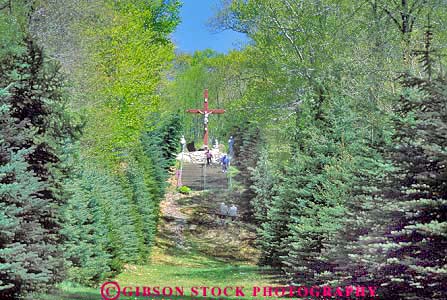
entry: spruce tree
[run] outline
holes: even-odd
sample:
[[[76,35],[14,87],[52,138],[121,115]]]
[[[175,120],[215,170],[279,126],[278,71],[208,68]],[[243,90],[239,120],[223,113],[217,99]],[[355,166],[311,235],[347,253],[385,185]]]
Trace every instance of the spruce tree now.
[[[320,274],[326,272],[329,267],[321,254],[329,240],[333,240],[338,232],[342,228],[348,199],[352,191],[352,187],[356,181],[355,173],[362,148],[362,135],[356,127],[360,125],[356,118],[351,102],[344,97],[333,93],[330,98],[324,95],[323,104],[315,105],[316,101],[307,101],[302,104],[298,115],[293,155],[285,171],[283,182],[278,189],[278,195],[289,207],[289,218],[287,226],[287,234],[281,245],[285,252],[281,259],[282,266],[292,284],[298,285],[307,284],[321,284]]]
[[[348,250],[349,255],[354,263],[345,274],[354,269],[361,270],[353,276],[347,276],[345,283],[360,283],[378,286],[381,299],[397,298],[402,299],[445,299],[447,260],[447,174],[446,170],[447,154],[446,150],[447,144],[447,79],[441,74],[432,69],[433,65],[429,41],[427,37],[426,50],[422,51],[425,70],[424,76],[416,76],[406,72],[401,78],[403,90],[395,105],[393,124],[394,129],[393,143],[385,153],[393,165],[393,169],[389,171],[389,179],[378,185],[381,191],[374,199],[375,203],[369,213],[371,228],[363,232],[358,239]],[[428,38],[431,32],[427,31]]]
[[[378,257],[377,261],[382,262],[375,265],[376,269],[374,274],[379,278],[385,294],[408,299],[444,299],[447,279],[446,273],[447,263],[447,152],[447,79],[441,76],[433,77],[429,74],[425,77],[417,77],[406,73],[402,79],[402,83],[405,88],[396,106],[394,146],[391,150],[391,158],[397,170],[392,175],[393,185],[383,193],[388,202],[383,209],[383,236],[377,245],[378,253],[384,253],[384,258]]]
[[[162,144],[158,146],[162,149],[163,157],[167,163],[166,165],[168,169],[174,162],[179,149],[179,143],[182,129],[180,116],[178,114],[174,114],[167,117],[165,121],[160,125],[157,131],[159,133],[162,140]]]
[[[27,293],[35,291],[46,290],[54,281],[53,275],[61,265],[56,258],[49,257],[51,249],[47,243],[50,231],[45,229],[40,223],[39,216],[47,205],[47,201],[38,197],[38,193],[45,185],[31,172],[26,169],[30,166],[26,163],[24,156],[28,153],[24,150],[20,150],[15,153],[9,153],[7,162],[3,161],[0,167],[0,245],[0,293],[1,299],[17,299]]]
[[[258,231],[258,243],[262,252],[261,255],[260,263],[268,265],[279,269],[282,265],[282,258],[287,254],[287,250],[284,247],[284,242],[287,238],[289,233],[288,227],[290,215],[290,211],[292,207],[291,203],[287,201],[279,191],[277,191],[272,199],[266,214],[266,216]],[[282,176],[278,178],[278,190],[283,182],[284,177]]]
[[[114,272],[119,272],[125,263],[134,263],[141,262],[144,254],[141,247],[142,241],[142,235],[141,228],[137,228],[138,224],[135,215],[135,206],[126,191],[126,186],[117,178],[95,162],[85,160],[67,184],[69,190],[72,196],[64,210],[65,223],[64,230],[67,239],[65,257],[68,261],[70,266],[69,275],[71,280],[90,285],[97,283],[102,279]],[[81,279],[81,274],[87,275]]]
[[[340,220],[344,213],[343,198],[346,192],[346,172],[343,158],[339,157],[334,153],[336,142],[317,129],[312,127],[313,138],[306,141],[304,147],[307,151],[299,153],[291,160],[291,164],[287,169],[286,178],[279,194],[286,202],[290,203],[290,219],[287,227],[288,235],[281,245],[287,251],[282,259],[284,269],[294,284],[317,284],[314,273],[321,269],[320,262],[318,258],[323,247],[324,241],[330,238],[340,227]]]
[[[103,213],[101,207],[98,197],[94,197],[91,193],[90,187],[95,181],[91,175],[84,171],[83,177],[75,176],[66,182],[67,190],[70,194],[68,202],[64,208],[64,220],[63,233],[66,238],[64,256],[67,261],[68,268],[68,279],[88,286],[93,285],[103,280],[112,274],[112,254],[110,250],[110,244],[112,243],[109,239],[111,233],[107,225],[109,221]]]
[[[258,162],[264,140],[261,132],[256,123],[248,123],[243,126],[244,127],[238,128],[238,132],[235,136],[234,147],[234,165],[240,170],[239,177],[245,188],[241,196],[239,204],[247,209],[243,217],[250,222],[254,221],[254,209],[251,202],[254,198],[256,194],[252,187],[254,183],[252,176],[252,172],[255,168]]]
[[[127,173],[127,177],[129,181],[129,186],[132,192],[132,202],[135,207],[139,225],[141,228],[143,246],[142,244],[142,254],[148,256],[150,248],[156,232],[156,227],[158,215],[158,204],[159,200],[157,193],[151,193],[150,189],[153,183],[153,179],[150,173],[143,173],[146,169],[135,163],[134,167],[131,164]],[[149,160],[145,161],[149,163]]]
[[[34,214],[39,211],[44,204],[38,197],[38,191],[43,187],[44,183],[40,182],[35,174],[28,171],[29,165],[24,158],[32,149],[16,149],[12,145],[30,137],[32,131],[29,129],[25,131],[23,122],[19,122],[10,115],[10,107],[7,103],[9,95],[5,90],[0,90],[0,148],[0,295],[2,299],[16,299],[21,296],[24,290],[31,291],[38,289],[40,285],[44,285],[51,279],[44,273],[50,273],[45,264],[40,271],[47,271],[34,274],[33,269],[40,266],[30,266],[30,261],[38,261],[44,245],[40,235],[44,233],[38,221],[38,216]]]
[[[267,216],[268,210],[272,202],[272,198],[276,195],[275,192],[275,188],[277,184],[278,175],[273,164],[269,159],[268,151],[265,149],[261,151],[260,158],[255,168],[251,171],[253,183],[251,187],[255,193],[255,197],[251,200],[251,204],[253,208],[254,214],[254,222],[257,224],[262,224],[265,220]]]
[[[57,67],[45,61],[42,50],[27,36],[18,47],[22,49],[4,57],[0,63],[0,82],[10,83],[7,94],[3,93],[1,97],[1,104],[9,109],[8,116],[2,120],[8,124],[2,126],[4,135],[2,168],[4,168],[2,183],[6,185],[1,200],[5,209],[13,214],[7,218],[20,218],[14,222],[21,225],[18,232],[8,234],[5,242],[5,252],[11,244],[18,248],[2,258],[2,263],[14,268],[22,268],[2,273],[3,281],[14,284],[1,291],[3,299],[20,297],[30,292],[47,290],[54,284],[62,280],[64,269],[62,251],[63,238],[60,232],[60,207],[64,202],[62,184],[64,170],[61,164],[61,147],[73,137],[76,130],[70,123],[70,118],[66,113],[64,106],[63,85]],[[11,191],[21,186],[23,190]]]
[[[122,269],[125,263],[144,263],[148,256],[155,236],[159,210],[158,205],[163,196],[169,169],[172,164],[180,133],[178,119],[175,115],[163,122],[156,124],[148,125],[148,131],[142,134],[141,145],[134,148],[125,156],[119,158],[119,168],[117,172],[112,173],[108,170],[108,166],[92,159],[78,159],[75,163],[76,168],[72,177],[66,182],[66,186],[71,196],[64,210],[65,223],[64,232],[67,238],[65,256],[69,266],[68,278],[73,281],[92,286],[117,273]]]
[[[3,94],[0,100],[0,212],[0,295],[2,299],[17,299],[28,293],[35,291],[45,290],[55,282],[55,277],[62,267],[62,260],[50,256],[57,253],[55,247],[47,243],[54,239],[50,230],[46,229],[41,222],[41,218],[51,206],[48,200],[42,197],[41,191],[49,187],[35,174],[26,160],[27,156],[33,151],[32,147],[19,149],[16,145],[32,137],[36,130],[26,126],[24,121],[19,121],[11,116],[9,107],[10,96]]]
[[[332,236],[324,241],[320,259],[323,267],[315,274],[318,281],[331,285],[368,285],[378,286],[370,267],[371,254],[369,252],[369,245],[375,243],[375,239],[363,238],[368,234],[379,230],[376,217],[376,213],[385,205],[385,200],[381,195],[381,187],[387,183],[386,176],[393,170],[392,165],[383,158],[382,153],[374,149],[378,145],[361,144],[353,164],[353,175],[354,179],[351,183],[350,192],[346,197],[345,212],[341,220],[341,228]]]

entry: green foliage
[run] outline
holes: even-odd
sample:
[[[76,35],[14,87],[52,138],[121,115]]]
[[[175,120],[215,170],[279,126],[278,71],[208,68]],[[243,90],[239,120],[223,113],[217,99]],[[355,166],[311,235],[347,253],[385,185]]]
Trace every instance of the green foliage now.
[[[99,161],[85,160],[76,162],[76,175],[66,184],[72,196],[64,210],[65,215],[64,232],[67,238],[65,257],[69,262],[69,277],[71,281],[93,286],[114,274],[122,270],[125,263],[144,263],[148,256],[153,245],[158,220],[159,202],[163,196],[169,169],[173,162],[174,150],[178,143],[180,129],[178,122],[178,117],[174,115],[157,124],[147,125],[152,129],[142,134],[140,147],[129,150],[128,155],[122,157],[117,171],[111,172],[106,165],[101,165]]]
[[[162,72],[173,58],[173,46],[168,40],[168,35],[174,28],[178,5],[175,1],[163,2],[156,1],[149,4],[147,1],[113,1],[103,0],[94,5],[83,3],[84,11],[80,12],[76,26],[67,27],[75,37],[71,46],[80,48],[82,56],[78,57],[72,53],[57,53],[62,56],[68,56],[81,61],[79,65],[69,65],[74,87],[75,109],[82,110],[87,120],[82,143],[87,146],[82,148],[83,153],[90,158],[96,158],[113,165],[123,156],[128,155],[131,149],[139,147],[141,134],[146,129],[146,118],[152,113],[158,111],[160,98],[157,92],[161,79]],[[62,8],[50,4],[51,13],[58,14]],[[160,32],[155,29],[167,22],[171,25]],[[69,51],[64,48],[53,51]],[[83,44],[76,44],[81,39]]]
[[[153,12],[151,17],[150,22],[154,31],[158,34],[161,41],[166,43],[170,43],[169,36],[174,30],[181,21],[179,15],[179,10],[181,6],[181,2],[177,0],[160,0],[156,1],[152,1],[151,4],[153,7]],[[142,5],[147,5],[145,0]]]
[[[381,297],[393,296],[404,299],[442,299],[445,288],[446,226],[446,80],[444,75],[447,7],[442,1],[331,1],[290,1],[246,0],[225,1],[213,25],[246,33],[252,42],[243,50],[223,55],[210,50],[177,55],[172,69],[167,70],[175,56],[169,36],[179,22],[179,1],[114,0],[86,1],[37,1],[19,0],[0,10],[0,163],[0,296],[8,300],[30,292],[44,290],[62,278],[61,226],[66,241],[64,251],[70,280],[93,286],[120,271],[126,263],[144,263],[154,243],[160,200],[163,196],[169,169],[174,163],[183,126],[187,140],[200,140],[204,129],[201,118],[176,111],[202,107],[202,89],[209,88],[211,108],[226,108],[226,115],[210,117],[211,136],[221,141],[233,133],[237,177],[244,189],[238,204],[248,209],[245,217],[257,224],[261,263],[281,269],[289,284],[372,285],[381,287]],[[76,148],[68,145],[79,129],[67,109],[58,65],[48,63],[28,31],[47,47],[54,58],[60,60],[72,83],[70,106],[85,116],[84,134]],[[395,75],[404,71],[405,75],[398,82]],[[430,46],[438,46],[435,58]],[[424,43],[420,38],[427,23]],[[178,190],[189,194],[188,186]]]
[[[268,155],[268,150],[264,149],[261,152],[259,159],[256,166],[252,172],[253,182],[252,189],[254,190],[255,196],[252,200],[252,205],[254,212],[255,223],[261,224],[265,222],[267,217],[269,208],[276,193],[274,189],[278,182],[280,175],[276,174],[275,166],[270,162]],[[267,257],[264,259],[268,259]]]
[[[45,200],[37,198],[36,194],[47,186],[40,181],[37,176],[26,169],[30,166],[25,162],[26,151],[19,151],[15,153],[9,153],[9,157],[6,162],[3,151],[0,171],[0,196],[1,202],[0,227],[2,232],[0,242],[1,247],[0,254],[0,294],[3,299],[14,299],[28,292],[34,291],[45,290],[53,283],[53,276],[57,270],[54,268],[61,267],[56,261],[50,259],[49,255],[55,254],[45,242],[57,236],[50,236],[50,231],[42,226],[39,221],[39,214],[43,213],[42,208],[45,204]],[[28,260],[33,260],[37,264],[30,267]],[[32,245],[28,241],[33,241]]]
[[[60,208],[65,201],[63,190],[61,186],[66,169],[62,163],[62,146],[72,140],[78,130],[64,106],[66,100],[63,94],[63,83],[57,67],[46,60],[42,51],[29,36],[14,47],[22,49],[3,57],[0,63],[0,81],[10,83],[1,93],[0,104],[2,111],[0,139],[1,143],[0,188],[0,204],[2,212],[0,224],[1,237],[0,266],[0,295],[2,299],[17,299],[31,292],[48,290],[63,278],[64,268],[62,254],[62,241]]]
[[[365,284],[381,286],[384,299],[390,295],[405,299],[439,299],[445,261],[441,261],[446,238],[441,234],[445,219],[445,201],[441,191],[445,184],[444,168],[439,162],[444,160],[444,140],[434,131],[444,132],[442,100],[444,79],[434,80],[431,74],[442,74],[443,66],[433,59],[419,69],[417,53],[429,58],[427,44],[441,45],[436,53],[445,53],[445,29],[442,20],[446,14],[445,7],[441,9],[438,2],[403,1],[394,5],[384,1],[368,1],[362,4],[349,1],[300,1],[226,1],[214,21],[216,26],[246,33],[252,40],[251,46],[241,52],[247,62],[242,68],[250,71],[251,78],[245,83],[242,95],[232,102],[227,111],[246,117],[223,126],[240,126],[250,120],[256,120],[262,130],[254,135],[264,145],[261,157],[254,170],[250,160],[258,161],[259,151],[250,151],[238,159],[247,162],[247,167],[240,165],[242,181],[251,182],[251,200],[258,229],[258,244],[262,254],[260,264],[268,264],[282,269],[290,283],[298,285],[325,284],[338,285]],[[428,79],[407,76],[403,83],[396,81],[396,72],[416,73],[426,70]],[[427,21],[431,32],[425,36],[425,50],[420,49],[421,31]],[[234,134],[236,140],[243,140],[244,131]],[[236,153],[244,150],[238,142],[235,146]],[[435,248],[441,254],[429,255]],[[392,142],[399,146],[390,151]],[[395,98],[401,94],[401,101],[396,103]],[[391,153],[393,165],[387,159]]]
[[[179,1],[115,1],[103,0],[97,5],[82,3],[83,11],[62,25],[74,35],[86,42],[82,45],[76,45],[76,39],[67,42],[81,49],[83,56],[78,57],[83,63],[78,67],[69,65],[70,70],[76,70],[70,76],[74,83],[75,108],[81,104],[86,123],[80,144],[71,150],[72,155],[73,177],[64,183],[71,196],[69,202],[64,208],[64,232],[67,239],[65,257],[69,266],[69,280],[92,286],[119,272],[126,263],[144,263],[150,253],[158,221],[158,203],[163,196],[167,177],[178,147],[180,128],[179,118],[175,115],[159,114],[159,96],[157,92],[163,70],[173,57],[173,47],[168,38],[178,22]],[[63,9],[54,3],[49,3],[44,8],[56,17],[64,15]],[[52,47],[52,50],[73,57],[73,53],[67,53],[68,49]],[[40,19],[36,19],[34,25],[40,29]],[[75,27],[69,22],[78,22]]]
[[[21,41],[23,37],[23,33],[20,29],[20,26],[16,17],[1,13],[0,14],[0,31],[2,34],[0,37],[0,45],[3,45],[0,49],[0,60],[14,53],[18,53],[24,50],[20,45],[20,41]]]
[[[111,236],[110,230],[107,226],[108,221],[105,216],[101,208],[105,205],[104,199],[102,194],[94,193],[92,189],[104,188],[109,190],[110,184],[103,187],[98,185],[98,176],[85,172],[82,177],[72,179],[68,182],[69,190],[72,194],[64,210],[64,235],[67,237],[65,257],[67,259],[69,268],[68,279],[87,285],[100,281],[111,275],[111,255],[110,250],[114,246],[109,239]]]
[[[176,190],[179,190],[177,191],[183,194],[187,194],[186,195],[190,194],[191,190],[192,189],[186,186],[182,186],[180,187]]]
[[[161,150],[164,159],[169,165],[173,165],[175,161],[177,154],[179,150],[179,142],[181,137],[182,127],[181,120],[178,114],[174,114],[170,116],[166,116],[164,121],[159,124],[159,128],[157,132],[161,139],[159,145],[158,145]]]
[[[91,286],[118,272],[125,263],[142,263],[147,259],[155,233],[158,215],[158,203],[163,195],[169,168],[173,161],[179,140],[180,124],[177,116],[170,116],[159,124],[158,119],[159,98],[157,91],[163,71],[173,57],[173,46],[169,38],[179,21],[178,10],[180,5],[178,1],[98,1],[93,3],[71,0],[64,2],[19,0],[0,12],[1,45],[0,54],[0,75],[2,104],[6,103],[10,110],[4,129],[8,139],[2,152],[5,165],[16,177],[18,186],[26,173],[30,177],[29,190],[17,202],[36,201],[37,208],[30,207],[36,216],[25,216],[35,228],[24,227],[30,234],[13,233],[9,225],[19,222],[14,202],[2,193],[2,205],[11,210],[11,215],[5,215],[5,224],[10,232],[4,239],[5,252],[0,261],[5,270],[1,276],[2,296],[15,297],[23,292],[43,290],[60,280],[65,268],[61,266],[62,258],[66,259],[69,279]],[[60,60],[71,84],[70,95],[72,99],[70,107],[81,112],[85,118],[84,134],[76,147],[70,146],[70,139],[78,133],[79,126],[75,125],[73,116],[67,113],[63,83],[57,64],[47,64],[41,50],[27,32],[32,32],[56,60]],[[19,236],[36,236],[35,247],[39,257],[30,271],[19,259],[29,259],[20,255],[22,241]],[[46,243],[48,249],[40,249],[41,241]],[[9,179],[13,181],[15,176],[1,174]],[[31,183],[34,177],[41,185]],[[12,261],[14,252],[18,262]],[[30,257],[36,254],[28,249]]]
[[[256,196],[252,188],[253,180],[251,177],[251,171],[256,166],[259,159],[263,140],[260,136],[261,132],[255,122],[249,122],[234,129],[233,136],[235,136],[233,149],[234,153],[234,158],[231,163],[238,168],[239,172],[236,178],[243,184],[245,189],[241,195],[240,204],[247,208],[247,211],[244,217],[253,221],[253,208],[251,204],[252,199]]]
[[[105,170],[100,165],[84,163],[77,176],[67,183],[73,195],[65,209],[65,221],[64,232],[67,237],[67,245],[66,258],[70,263],[69,279],[78,282],[89,285],[97,283],[110,275],[112,271],[119,271],[125,262],[131,262],[135,263],[142,259],[142,254],[147,252],[140,248],[142,243],[141,228],[137,228],[140,222],[136,217],[136,206],[126,194],[118,178]]]
[[[377,249],[373,258],[373,274],[377,277],[385,293],[393,294],[405,299],[442,299],[444,292],[446,256],[447,196],[445,187],[447,183],[445,163],[447,157],[445,133],[447,129],[446,116],[446,77],[422,77],[405,74],[401,82],[405,88],[396,106],[396,115],[394,122],[396,132],[393,136],[394,145],[390,150],[390,156],[396,168],[391,177],[392,182],[388,188],[384,189],[383,196],[386,200],[381,210],[381,215],[374,215],[379,224],[378,231],[365,236],[374,241],[369,248]],[[386,260],[386,264],[380,263]]]

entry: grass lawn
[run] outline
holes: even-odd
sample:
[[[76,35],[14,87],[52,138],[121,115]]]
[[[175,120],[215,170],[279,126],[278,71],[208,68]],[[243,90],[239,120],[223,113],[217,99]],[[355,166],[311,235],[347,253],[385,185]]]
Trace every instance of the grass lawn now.
[[[177,298],[173,297],[168,297],[172,299],[203,299],[200,297],[191,297],[191,287],[218,287],[223,288],[227,286],[236,287],[244,287],[245,297],[242,299],[251,299],[250,295],[253,286],[271,286],[269,276],[261,272],[259,267],[252,265],[232,265],[226,262],[207,257],[202,256],[194,252],[182,253],[178,251],[176,256],[167,255],[161,252],[160,249],[155,249],[152,259],[154,263],[142,266],[127,266],[126,270],[116,277],[113,281],[117,281],[121,287],[129,286],[134,287],[173,287],[183,287],[186,296]],[[99,286],[97,289],[75,286],[68,283],[62,283],[57,294],[41,296],[37,299],[48,300],[92,300],[101,299]],[[131,297],[120,297],[120,299],[166,299],[166,297],[136,297],[135,295]],[[241,297],[212,297],[208,292],[207,297],[223,299],[241,299]]]

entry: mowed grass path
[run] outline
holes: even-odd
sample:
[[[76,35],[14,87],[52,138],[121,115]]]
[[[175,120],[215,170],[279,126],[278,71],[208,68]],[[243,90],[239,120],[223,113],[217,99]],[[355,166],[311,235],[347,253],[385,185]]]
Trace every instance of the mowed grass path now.
[[[193,251],[181,251],[175,248],[173,253],[168,254],[159,248],[155,248],[152,257],[151,255],[152,263],[144,266],[127,266],[126,270],[111,281],[117,281],[121,288],[128,286],[133,287],[134,292],[136,287],[160,287],[160,291],[163,287],[172,287],[175,291],[175,287],[182,287],[186,295],[182,297],[146,297],[133,295],[129,297],[122,296],[118,299],[204,299],[201,295],[192,297],[191,290],[192,287],[244,287],[245,297],[236,297],[234,291],[231,297],[213,297],[208,291],[207,298],[232,299],[248,299],[257,298],[251,296],[253,286],[272,286],[270,276],[266,274],[266,270],[261,270],[258,266],[247,264],[233,264],[210,257],[207,257]],[[100,287],[96,288],[77,287],[66,283],[60,285],[60,289],[56,294],[37,297],[35,299],[50,300],[91,300],[102,299],[100,292]],[[198,289],[202,294],[202,289]]]
[[[206,287],[210,288],[215,287],[223,289],[225,287],[244,287],[245,297],[236,297],[234,291],[231,297],[224,297],[224,295],[217,297],[212,296],[208,290],[206,298],[235,299],[252,299],[249,294],[251,294],[253,286],[271,286],[271,279],[267,272],[252,264],[232,264],[224,260],[220,260],[213,257],[208,257],[192,249],[185,251],[170,247],[169,251],[164,251],[159,248],[155,248],[152,257],[152,264],[147,266],[136,266],[119,275],[116,279],[123,286],[142,286],[173,287],[183,287],[186,297],[179,297],[179,299],[201,299],[202,293],[201,287]],[[192,297],[191,288],[194,287],[201,292],[198,296]],[[140,297],[143,299],[148,297]]]

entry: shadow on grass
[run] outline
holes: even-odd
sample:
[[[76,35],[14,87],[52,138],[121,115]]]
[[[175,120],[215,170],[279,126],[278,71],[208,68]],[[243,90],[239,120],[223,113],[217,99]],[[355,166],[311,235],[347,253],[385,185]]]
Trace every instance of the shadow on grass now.
[[[84,292],[73,292],[59,291],[52,294],[42,295],[38,297],[37,297],[33,299],[50,300],[97,300],[102,299],[99,290],[95,292],[93,289],[92,291]]]
[[[178,276],[182,276],[189,277],[187,276],[196,277],[203,277],[208,280],[215,281],[226,282],[229,280],[234,280],[234,278],[247,276],[247,274],[257,274],[262,275],[262,270],[255,266],[227,266],[225,267],[221,267],[206,269],[190,269],[185,272],[181,272],[177,273]]]
[[[192,195],[188,197],[182,198],[177,200],[177,203],[183,206],[203,204],[205,196],[202,194],[198,194],[200,195]]]
[[[223,258],[215,257],[206,254],[197,249],[195,244],[188,243],[188,249],[183,249],[176,247],[172,247],[165,250],[166,254],[170,256],[175,257],[180,261],[184,261],[186,263],[192,264],[202,268],[214,268],[223,266],[228,265],[228,260]]]

